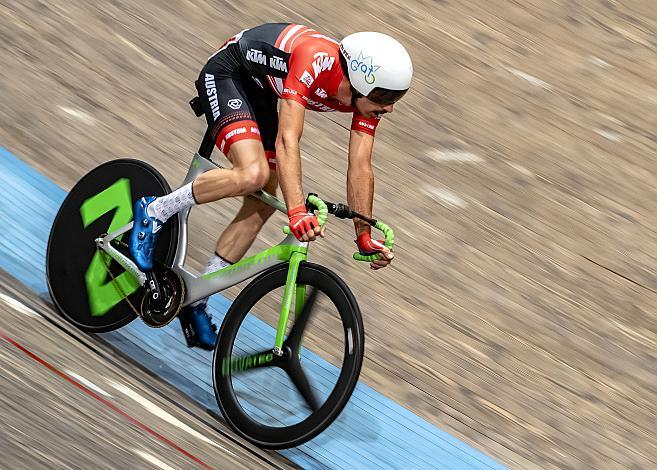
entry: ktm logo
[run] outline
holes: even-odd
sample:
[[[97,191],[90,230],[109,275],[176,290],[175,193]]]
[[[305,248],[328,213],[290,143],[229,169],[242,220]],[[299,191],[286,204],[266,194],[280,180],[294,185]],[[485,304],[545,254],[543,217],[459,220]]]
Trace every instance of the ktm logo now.
[[[330,57],[328,53],[324,52],[319,52],[314,54],[314,59],[315,59],[312,63],[314,73],[314,77],[317,78],[318,74],[322,71],[327,70],[331,70],[335,60],[335,57]]]
[[[282,58],[276,56],[272,56],[270,59],[270,67],[276,70],[287,73],[288,71],[287,66],[285,62]]]
[[[266,62],[266,57],[262,52],[262,51],[254,49],[249,49],[247,52],[246,56],[247,60],[251,61],[252,62],[264,65],[266,65],[267,61]]]

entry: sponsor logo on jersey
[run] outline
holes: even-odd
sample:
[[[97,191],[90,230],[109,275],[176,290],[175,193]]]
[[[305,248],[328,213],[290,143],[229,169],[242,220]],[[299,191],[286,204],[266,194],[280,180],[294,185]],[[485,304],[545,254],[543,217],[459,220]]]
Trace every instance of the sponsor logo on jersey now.
[[[287,65],[283,59],[277,56],[272,56],[270,59],[270,67],[276,70],[287,73],[288,71]]]
[[[315,59],[312,63],[314,74],[314,78],[318,78],[317,77],[319,73],[325,70],[331,70],[335,60],[335,57],[330,57],[328,53],[324,52],[319,52],[314,54],[314,59]]]
[[[357,59],[354,59],[349,62],[350,69],[354,72],[359,71],[364,75],[365,82],[369,84],[373,84],[376,80],[375,73],[381,66],[373,65],[373,60],[372,56],[364,57],[361,50]]]
[[[373,124],[365,122],[366,121],[359,120],[358,123],[358,125],[369,129],[374,130],[375,128],[375,126]]]
[[[246,54],[246,57],[249,61],[260,64],[265,65],[267,64],[266,56],[262,53],[262,51],[254,49],[249,49]]]
[[[259,128],[251,126],[250,129],[251,133],[258,135],[260,135],[260,133]]]
[[[217,96],[215,81],[213,75],[206,73],[205,76],[205,83],[206,91],[209,101],[214,120],[216,121],[220,115],[220,111]]]
[[[241,108],[242,104],[243,103],[241,99],[232,99],[228,101],[227,104],[231,109],[236,110],[240,108]]]
[[[333,112],[337,110],[327,105],[311,99],[308,99],[308,104],[320,112]]]
[[[284,88],[283,90],[283,94],[284,93],[292,95],[296,95],[298,94],[296,90],[291,89],[287,88]]]
[[[307,70],[304,70],[304,71],[300,78],[299,79],[300,82],[304,84],[309,88],[311,87],[314,81],[314,79],[311,75]]]
[[[327,93],[324,89],[320,88],[318,88],[315,92],[316,95],[323,99],[325,99],[328,97]]]
[[[228,140],[234,136],[246,133],[247,131],[246,127],[241,127],[239,128],[233,129],[233,130],[227,133],[224,139],[224,140]]]

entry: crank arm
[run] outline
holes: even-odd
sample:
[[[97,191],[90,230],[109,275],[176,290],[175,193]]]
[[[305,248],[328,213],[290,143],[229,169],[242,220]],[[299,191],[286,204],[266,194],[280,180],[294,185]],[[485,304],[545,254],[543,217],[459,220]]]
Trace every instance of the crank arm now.
[[[111,245],[111,241],[131,229],[133,225],[133,222],[130,223],[116,231],[105,236],[95,239],[96,246],[105,252],[135,278],[143,288],[147,280],[145,273],[140,270],[133,261],[118,251]]]

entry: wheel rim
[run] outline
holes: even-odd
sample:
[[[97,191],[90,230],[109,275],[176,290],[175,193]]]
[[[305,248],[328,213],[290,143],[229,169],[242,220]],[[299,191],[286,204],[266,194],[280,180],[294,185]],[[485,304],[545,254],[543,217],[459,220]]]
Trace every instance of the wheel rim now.
[[[279,313],[275,311],[263,312],[260,308],[263,298],[253,299],[241,306],[251,313],[241,313],[240,318],[230,313],[233,326],[222,326],[217,351],[224,351],[224,357],[215,356],[214,375],[220,408],[232,426],[250,440],[264,447],[282,448],[296,445],[313,437],[332,422],[344,406],[355,386],[362,361],[362,327],[356,307],[340,285],[335,284],[325,293],[325,275],[309,269],[300,269],[298,281],[308,283],[308,297],[317,294],[315,304],[304,332],[301,351],[301,367],[317,400],[317,409],[312,410],[307,401],[298,391],[289,369],[294,369],[297,356],[293,351],[295,344],[289,341],[294,334],[294,325],[288,333],[284,345],[285,358],[274,357],[268,349],[272,347],[275,331],[266,325]],[[268,287],[284,285],[285,269],[282,273],[268,280]],[[278,287],[267,294],[280,300],[283,287]],[[226,339],[226,331],[238,327],[238,332],[231,338]],[[233,362],[239,356],[242,362],[231,363],[226,360],[228,351]],[[250,361],[243,358],[255,358]]]

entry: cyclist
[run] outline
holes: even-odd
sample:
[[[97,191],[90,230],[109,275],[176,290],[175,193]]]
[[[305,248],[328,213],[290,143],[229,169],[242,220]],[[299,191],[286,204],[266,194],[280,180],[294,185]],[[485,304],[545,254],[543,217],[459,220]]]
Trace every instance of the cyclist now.
[[[130,240],[130,251],[139,268],[145,271],[152,269],[152,255],[161,225],[174,214],[193,205],[215,201],[227,197],[246,196],[235,218],[219,237],[214,255],[207,264],[204,272],[212,272],[238,261],[247,251],[265,222],[275,212],[272,207],[248,195],[260,189],[275,195],[279,182],[288,211],[290,229],[299,240],[308,241],[324,235],[315,216],[306,209],[301,182],[300,138],[303,130],[305,110],[352,112],[347,175],[347,197],[350,208],[371,217],[374,185],[371,158],[375,130],[382,115],[393,111],[394,105],[409,89],[413,73],[411,59],[403,46],[390,36],[374,32],[360,32],[348,35],[340,43],[304,25],[278,23],[261,25],[241,32],[228,40],[209,58],[196,83],[202,108],[218,147],[232,163],[233,169],[213,169],[202,174],[194,181],[165,196],[142,198],[135,203],[135,225]],[[184,308],[179,315],[189,345],[212,350],[217,336],[206,307],[207,299]],[[371,239],[369,224],[355,219],[356,243],[363,254],[381,253],[381,259],[369,264],[373,270],[389,265],[394,255],[379,241]]]

